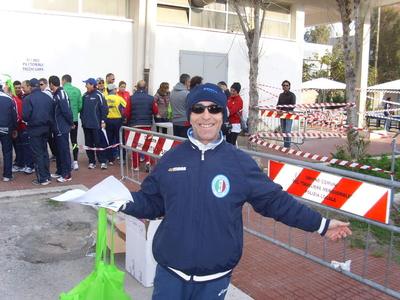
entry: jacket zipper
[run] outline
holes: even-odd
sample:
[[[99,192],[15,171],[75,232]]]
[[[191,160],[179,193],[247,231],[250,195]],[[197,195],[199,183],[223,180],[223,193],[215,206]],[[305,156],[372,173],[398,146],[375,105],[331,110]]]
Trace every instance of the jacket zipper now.
[[[195,233],[194,238],[195,236],[194,251],[194,267],[192,276],[190,281],[193,282],[193,277],[196,272],[197,256],[197,251],[198,247],[197,242],[198,240],[197,235],[198,237],[200,218],[199,213],[199,209],[202,193],[200,189],[200,185],[198,185],[198,189],[196,205],[196,216]],[[199,173],[199,178],[203,178],[204,168],[204,164],[201,164],[200,167]],[[205,151],[203,150],[202,149],[201,157],[201,161],[204,161],[204,155]]]

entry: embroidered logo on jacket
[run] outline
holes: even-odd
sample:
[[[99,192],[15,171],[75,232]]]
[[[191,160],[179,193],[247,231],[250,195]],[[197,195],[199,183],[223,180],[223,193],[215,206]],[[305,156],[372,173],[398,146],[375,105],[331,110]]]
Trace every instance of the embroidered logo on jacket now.
[[[216,197],[221,198],[225,197],[229,192],[230,188],[230,183],[228,179],[225,175],[220,174],[216,176],[215,176],[213,180],[212,181],[211,186],[213,193]]]
[[[169,167],[168,172],[185,171],[186,171],[186,167],[172,167],[174,168],[170,168]]]

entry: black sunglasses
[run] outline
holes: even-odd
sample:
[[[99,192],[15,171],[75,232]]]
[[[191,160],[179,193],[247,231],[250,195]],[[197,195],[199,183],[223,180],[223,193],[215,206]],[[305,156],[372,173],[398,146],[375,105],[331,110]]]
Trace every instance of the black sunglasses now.
[[[223,107],[219,106],[215,104],[209,106],[205,106],[200,104],[196,104],[192,106],[191,107],[191,112],[195,113],[196,114],[200,114],[204,112],[207,107],[209,113],[213,114],[217,114],[223,112]]]

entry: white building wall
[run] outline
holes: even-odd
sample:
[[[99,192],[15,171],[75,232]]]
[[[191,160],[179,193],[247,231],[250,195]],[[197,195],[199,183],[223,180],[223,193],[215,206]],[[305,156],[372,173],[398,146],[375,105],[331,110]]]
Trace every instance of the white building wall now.
[[[247,57],[247,49],[243,35],[239,34],[210,31],[202,29],[177,27],[159,24],[157,27],[155,55],[155,63],[153,72],[154,80],[151,86],[153,92],[155,92],[161,82],[165,81],[170,83],[171,89],[179,80],[179,54],[180,50],[204,52],[208,52],[228,54],[228,79],[227,83],[229,87],[234,82],[240,82],[242,86],[241,94],[245,104],[245,112],[247,115],[249,98],[248,94],[249,90],[249,63]],[[275,87],[277,88],[267,90],[278,96],[281,91],[281,82],[286,79],[292,82],[292,90],[300,90],[301,86],[302,55],[301,47],[293,41],[289,40],[267,38],[263,38],[261,42],[261,57],[259,63],[259,83]],[[262,102],[266,105],[276,104],[278,98],[273,96],[270,100]],[[270,94],[260,91],[260,100],[264,100],[271,97]],[[301,95],[300,91],[295,91],[299,104]],[[188,74],[194,76],[199,74]]]
[[[133,51],[134,36],[133,31],[133,22],[128,20],[109,19],[66,15],[66,14],[7,11],[0,10],[0,28],[8,28],[3,33],[3,40],[0,52],[1,61],[0,68],[0,74],[9,74],[13,80],[28,80],[34,77],[39,78],[49,78],[52,74],[61,78],[64,74],[70,74],[72,78],[72,84],[81,90],[82,94],[86,92],[85,85],[82,81],[90,77],[105,77],[107,73],[114,73],[117,85],[120,80],[127,81],[127,90],[131,92],[134,85],[132,81]],[[79,126],[78,143],[84,146],[84,136],[81,126]],[[0,75],[3,80],[8,78]],[[32,63],[37,66],[28,66]]]
[[[8,28],[3,33],[3,40],[1,50],[1,58],[0,73],[9,74],[13,80],[23,80],[42,77],[47,78],[52,75],[62,76],[69,73],[72,77],[72,84],[85,92],[85,84],[81,81],[91,77],[104,77],[108,73],[114,73],[116,78],[116,84],[121,80],[127,81],[127,88],[130,92],[133,88],[132,81],[132,72],[133,60],[132,51],[134,39],[132,30],[134,22],[124,20],[82,17],[59,14],[7,11],[0,11],[0,28]],[[35,67],[29,71],[24,68],[26,63],[33,62],[27,60],[37,60],[43,66]]]

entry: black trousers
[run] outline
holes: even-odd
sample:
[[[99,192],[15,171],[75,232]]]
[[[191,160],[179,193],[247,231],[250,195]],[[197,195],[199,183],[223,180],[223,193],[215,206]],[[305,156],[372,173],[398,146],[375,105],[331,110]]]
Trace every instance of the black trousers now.
[[[33,159],[35,164],[35,171],[38,181],[41,183],[47,180],[50,180],[49,161],[49,157],[48,153],[47,144],[49,139],[50,131],[50,126],[37,126],[35,127],[29,127],[28,129],[29,143],[31,147]]]
[[[69,142],[69,133],[64,133],[66,134],[59,134],[61,135],[54,134],[54,136],[56,143],[57,150],[56,163],[57,169],[56,174],[63,176],[61,177],[71,176],[71,158]]]
[[[78,160],[78,156],[79,150],[77,142],[78,126],[78,121],[76,121],[75,123],[74,121],[75,129],[71,129],[70,136],[71,143],[73,148],[73,160],[76,161]]]
[[[85,144],[86,146],[94,148],[102,148],[101,135],[103,134],[101,130],[102,129],[90,129],[84,128]],[[100,150],[96,152],[99,163],[106,163],[106,155],[105,151]],[[95,157],[94,150],[86,150],[87,155],[89,159],[89,163],[91,163],[95,164],[96,162]]]

